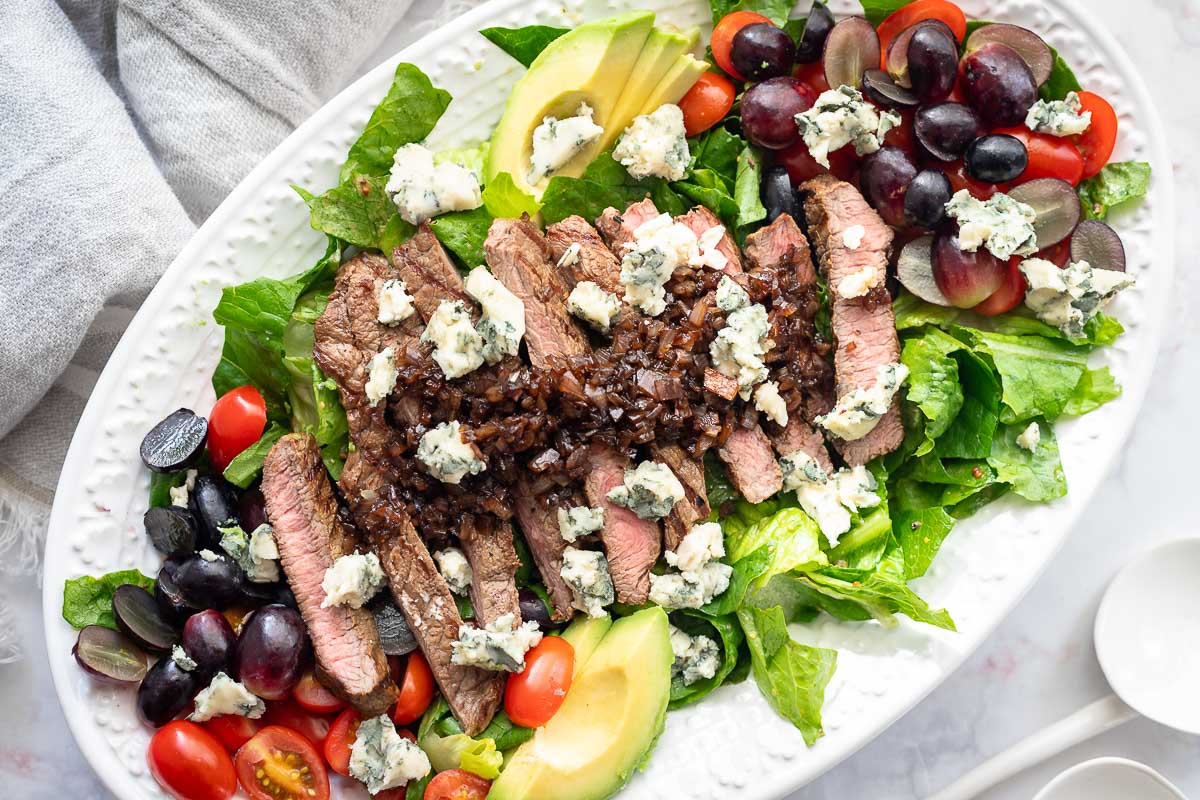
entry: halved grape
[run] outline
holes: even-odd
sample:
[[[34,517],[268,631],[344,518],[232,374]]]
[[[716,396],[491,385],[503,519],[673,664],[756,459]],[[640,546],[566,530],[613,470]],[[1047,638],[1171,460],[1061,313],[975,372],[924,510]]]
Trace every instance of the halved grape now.
[[[1058,243],[1072,234],[1081,219],[1082,207],[1075,189],[1066,181],[1056,178],[1039,178],[1020,185],[1009,191],[1009,196],[1032,207],[1037,215],[1033,224],[1037,235],[1037,248],[1042,249]]]
[[[730,57],[735,69],[748,80],[758,81],[789,74],[794,64],[795,47],[789,34],[782,29],[768,23],[756,23],[742,27],[734,36],[731,45]]]
[[[796,46],[795,59],[797,63],[807,64],[816,62],[821,59],[826,38],[836,23],[834,16],[823,2],[816,0],[810,9],[802,36]]]
[[[154,597],[144,588],[130,583],[117,587],[113,594],[112,607],[117,626],[139,646],[153,652],[165,652],[179,641],[178,633],[170,623],[162,615]]]
[[[786,168],[776,164],[764,171],[762,181],[762,199],[767,212],[767,223],[772,222],[781,215],[786,214],[795,220],[798,216],[796,197]]]
[[[550,628],[553,624],[547,605],[536,592],[526,586],[519,590],[519,605],[523,621],[533,621],[543,630]]]
[[[138,688],[137,697],[137,710],[140,718],[153,727],[160,727],[173,719],[189,705],[201,687],[202,676],[197,670],[189,671],[183,669],[169,656],[165,656],[149,669]]]
[[[190,409],[181,408],[171,414],[157,424],[146,434],[140,446],[140,455],[144,464],[153,471],[163,473],[176,472],[193,464],[203,450],[206,441],[208,426],[206,418],[198,415]]]
[[[377,598],[370,607],[378,630],[383,651],[387,655],[404,655],[418,648],[418,644],[403,614],[392,601],[385,597],[381,599]]]
[[[942,161],[954,161],[962,155],[973,140],[984,134],[985,128],[977,113],[968,106],[953,101],[920,108],[914,116],[913,127],[914,136],[922,148],[932,157]]]
[[[1009,46],[996,42],[990,42],[976,51],[965,56],[962,63],[962,89],[967,101],[992,128],[1018,125],[1023,122],[1029,109],[1037,99],[1037,84],[1028,66],[1018,53]]]
[[[927,27],[934,27],[948,33],[954,39],[953,31],[944,23],[939,20],[927,19],[917,22],[902,31],[890,42],[886,55],[886,69],[897,84],[905,88],[911,88],[912,84],[909,69],[909,44],[918,30]]]
[[[896,84],[888,73],[880,69],[868,69],[863,73],[862,84],[862,90],[865,96],[879,106],[886,108],[915,106],[919,103],[918,99],[912,92]]]
[[[1020,139],[1008,134],[990,134],[977,139],[969,145],[964,155],[964,167],[968,175],[982,182],[995,184],[1014,180],[1023,173],[1028,163],[1028,154],[1025,146]]]
[[[81,630],[72,653],[79,665],[94,678],[108,683],[121,684],[135,683],[143,679],[147,671],[146,656],[133,641],[120,632],[100,625],[90,625]]]
[[[888,224],[898,228],[904,224],[904,206],[905,192],[916,174],[917,168],[907,153],[895,147],[883,147],[863,161],[860,173],[860,187],[865,198]]]
[[[239,523],[244,531],[251,532],[263,524],[267,523],[265,507],[265,499],[260,488],[255,487],[243,492],[238,501],[238,515]]]
[[[816,100],[815,91],[806,84],[791,77],[781,75],[751,86],[743,95],[740,106],[743,131],[751,142],[767,149],[783,149],[799,140],[799,129],[795,120],[796,115],[808,110]]]
[[[197,525],[194,517],[188,508],[173,506],[153,507],[147,511],[143,518],[143,523],[147,534],[155,548],[166,556],[185,556],[194,553],[197,535]]]
[[[200,523],[198,547],[213,549],[218,548],[221,537],[220,528],[235,524],[238,519],[238,501],[232,487],[220,477],[204,475],[198,477],[189,498],[189,507]]]
[[[213,608],[222,609],[239,602],[243,597],[244,572],[230,557],[218,553],[211,561],[200,554],[181,562],[173,577],[181,597],[187,605],[197,609]]]
[[[1126,272],[1126,256],[1120,236],[1107,224],[1098,220],[1084,220],[1078,224],[1070,240],[1070,257],[1072,261],[1086,261],[1091,267]]]
[[[308,660],[308,637],[300,614],[294,610],[280,605],[268,605],[255,611],[244,624],[234,652],[233,664],[237,679],[243,683],[249,691],[265,699],[277,700],[286,697],[299,678]]]
[[[197,610],[188,603],[175,581],[175,576],[180,562],[167,558],[159,572],[155,585],[154,595],[160,611],[165,617],[177,624],[181,623]]]
[[[918,173],[913,179],[904,197],[904,210],[907,220],[917,226],[933,230],[946,219],[945,206],[950,200],[954,191],[951,182],[944,172],[936,169],[925,169]]]
[[[843,85],[859,87],[865,69],[877,67],[880,62],[880,42],[874,27],[861,17],[849,17],[837,23],[829,33],[826,39],[823,58],[826,81],[830,87],[835,89]]]
[[[954,87],[958,74],[958,45],[952,34],[937,25],[925,25],[914,32],[907,50],[908,72],[913,92],[924,102],[932,102],[944,99]]]
[[[1008,46],[1018,53],[1029,67],[1036,84],[1040,86],[1048,79],[1053,69],[1054,59],[1051,49],[1036,33],[1025,28],[1005,23],[992,23],[977,28],[967,39],[964,50],[969,54],[992,42],[997,42]]]
[[[909,242],[901,249],[897,262],[897,279],[913,295],[927,302],[948,307],[952,305],[938,287],[933,274],[932,257],[933,236],[925,235]]]
[[[1008,266],[982,247],[973,252],[963,251],[956,234],[940,234],[934,240],[932,251],[932,270],[936,284],[951,306],[962,308],[970,308],[982,302],[994,293],[1003,284]]]

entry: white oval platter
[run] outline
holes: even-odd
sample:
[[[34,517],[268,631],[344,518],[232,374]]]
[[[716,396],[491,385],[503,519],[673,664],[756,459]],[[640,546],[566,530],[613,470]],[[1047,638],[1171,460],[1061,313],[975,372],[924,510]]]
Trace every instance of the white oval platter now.
[[[222,335],[209,316],[224,286],[263,276],[283,277],[310,266],[323,248],[323,238],[309,228],[306,209],[289,185],[320,191],[334,184],[340,162],[389,84],[396,62],[415,62],[455,98],[430,139],[437,147],[472,143],[486,138],[522,68],[475,33],[484,26],[570,25],[634,8],[648,8],[675,25],[709,25],[708,4],[691,0],[492,0],[432,33],[364,76],[328,103],[253,170],[218,208],[177,257],[136,316],[103,373],[78,426],[59,482],[46,547],[44,621],[52,671],[61,704],[77,743],[106,786],[121,800],[165,798],[147,771],[144,754],[151,731],[136,720],[132,692],[94,684],[69,655],[76,635],[60,616],[63,580],[132,566],[154,575],[159,563],[141,528],[149,478],[138,457],[138,443],[153,424],[178,406],[207,411],[214,398],[208,379],[219,357]],[[1058,435],[1071,491],[1066,499],[1041,507],[1003,500],[957,528],[917,588],[933,605],[949,608],[960,630],[954,634],[905,622],[890,631],[872,623],[847,624],[827,618],[792,630],[799,640],[840,650],[838,668],[828,690],[824,716],[827,736],[808,749],[797,732],[768,708],[752,681],[721,689],[707,701],[672,714],[647,770],[634,779],[621,798],[774,799],[804,784],[863,746],[933,689],[981,643],[1045,568],[1119,454],[1147,389],[1172,279],[1172,194],[1165,138],[1154,105],[1127,55],[1075,0],[966,0],[962,5],[971,17],[1016,23],[1039,32],[1061,52],[1085,85],[1107,97],[1120,115],[1121,135],[1115,158],[1148,160],[1156,170],[1148,201],[1118,221],[1138,286],[1123,294],[1114,309],[1128,333],[1099,357],[1125,385],[1123,398],[1086,417],[1060,424]],[[365,797],[361,791],[341,783],[338,798]],[[854,13],[858,5],[842,0],[832,4],[838,13]]]

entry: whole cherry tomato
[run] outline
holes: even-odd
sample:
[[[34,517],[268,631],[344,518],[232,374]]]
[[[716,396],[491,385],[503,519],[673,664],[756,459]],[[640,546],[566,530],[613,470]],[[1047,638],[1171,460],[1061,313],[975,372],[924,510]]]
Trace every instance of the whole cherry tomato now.
[[[216,469],[223,471],[234,458],[260,438],[266,426],[267,415],[265,402],[260,392],[254,386],[242,386],[229,391],[220,397],[214,405],[209,417],[208,451]]]
[[[523,671],[509,676],[505,691],[505,710],[511,720],[518,725],[533,728],[546,724],[560,708],[570,687],[574,668],[574,650],[571,644],[560,637],[548,636],[526,654],[526,666]]]
[[[421,651],[413,651],[407,658],[402,679],[398,674],[395,679],[400,689],[398,699],[392,713],[392,720],[399,725],[407,725],[419,720],[433,700],[435,689],[432,673]]]
[[[237,782],[232,761],[217,738],[199,725],[188,721],[171,721],[154,733],[147,750],[147,761],[151,774],[163,789],[179,800],[227,800],[233,796],[237,788]]]
[[[707,72],[699,77],[696,82],[681,99],[678,104],[683,113],[686,135],[694,136],[710,128],[726,116],[732,107],[735,96],[735,90],[731,81],[717,73]]]

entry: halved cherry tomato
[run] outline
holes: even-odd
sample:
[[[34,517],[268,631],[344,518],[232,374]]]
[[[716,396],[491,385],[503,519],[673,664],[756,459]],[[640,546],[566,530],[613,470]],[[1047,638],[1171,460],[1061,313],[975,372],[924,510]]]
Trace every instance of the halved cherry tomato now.
[[[322,747],[330,731],[332,723],[329,717],[309,712],[289,697],[288,699],[268,702],[266,714],[263,719],[265,724],[284,727],[296,731],[305,737],[317,748]]]
[[[358,727],[361,722],[361,715],[353,708],[346,708],[333,722],[324,743],[323,749],[325,758],[331,769],[342,775],[349,775],[349,766],[351,755],[351,749],[355,741]]]
[[[995,316],[1010,311],[1021,303],[1025,295],[1026,281],[1019,269],[1022,257],[1014,256],[1009,261],[1008,270],[1003,283],[994,293],[972,309],[976,313],[986,316]]]
[[[793,77],[807,84],[814,89],[817,95],[829,90],[829,85],[825,77],[823,61],[818,60],[817,62],[799,65],[793,72]]]
[[[170,722],[154,733],[147,750],[147,761],[151,774],[163,789],[179,800],[229,800],[237,790],[237,782],[232,761],[218,740],[201,726],[188,721],[179,720]]]
[[[317,751],[308,740],[295,731],[277,726],[267,726],[239,750],[235,758],[235,767],[238,779],[242,787],[252,800],[330,800],[329,780],[325,765]]]
[[[392,720],[399,725],[406,725],[419,720],[433,700],[435,688],[432,673],[423,655],[418,651],[413,651],[408,657],[402,680],[397,678],[400,690],[398,699],[392,713]]]
[[[261,393],[254,386],[240,386],[219,397],[210,413],[207,445],[214,467],[223,471],[236,456],[260,438],[266,425],[266,405]]]
[[[322,714],[338,712],[346,707],[348,703],[335,695],[318,681],[314,672],[311,668],[305,672],[292,690],[293,697],[298,704],[307,711]]]
[[[881,50],[881,68],[886,69],[886,58],[888,47],[892,40],[905,29],[917,22],[929,19],[935,19],[945,23],[951,30],[958,41],[962,41],[966,33],[966,19],[962,10],[955,4],[946,0],[917,0],[902,7],[888,16],[877,28]]]
[[[1011,135],[1020,140],[1025,145],[1028,156],[1027,167],[1013,183],[1018,184],[1045,177],[1059,178],[1077,186],[1084,174],[1084,159],[1070,139],[1031,131],[1022,126],[995,131],[999,133]]]
[[[680,100],[678,104],[683,114],[685,129],[688,136],[694,136],[710,128],[723,118],[731,110],[735,97],[735,90],[731,81],[717,73],[706,72],[699,77],[696,82]]]
[[[521,726],[535,728],[546,724],[560,708],[571,685],[575,657],[573,645],[560,637],[547,636],[526,654],[526,666],[523,671],[509,676],[505,691],[505,710],[512,721]]]
[[[230,714],[213,718],[201,724],[205,729],[219,740],[228,752],[234,753],[262,729],[265,723],[259,720],[253,720],[240,715]]]
[[[885,136],[883,141],[884,145],[901,149],[916,160],[917,153],[915,139],[913,131],[913,122],[915,115],[915,111],[908,109],[898,110],[902,120],[901,124],[890,129]]]
[[[1097,94],[1087,91],[1078,92],[1083,111],[1091,111],[1091,121],[1089,127],[1081,134],[1073,138],[1083,158],[1083,179],[1089,178],[1097,174],[1108,162],[1112,154],[1118,134],[1118,120],[1115,112],[1109,103]]]
[[[1057,243],[1036,253],[1034,257],[1049,261],[1064,269],[1070,261],[1070,237],[1069,237]]]
[[[981,200],[986,200],[998,192],[1004,192],[1009,188],[1009,184],[990,184],[977,181],[966,173],[961,159],[949,165],[944,165],[943,170],[951,183],[954,192],[967,188],[971,195]]]
[[[857,157],[853,145],[848,145],[830,153],[828,158],[830,165],[828,169],[816,162],[811,155],[806,144],[801,140],[785,149],[774,154],[775,163],[785,166],[794,187],[820,174],[831,173],[843,180],[850,180],[857,168]]]
[[[770,19],[760,14],[748,11],[736,11],[725,16],[715,26],[710,43],[714,58],[720,68],[727,74],[740,81],[745,81],[745,78],[734,69],[731,58],[732,41],[737,32],[749,25],[759,23],[773,24]]]
[[[485,800],[490,790],[491,782],[465,770],[454,769],[441,772],[434,777],[426,788],[422,800]]]

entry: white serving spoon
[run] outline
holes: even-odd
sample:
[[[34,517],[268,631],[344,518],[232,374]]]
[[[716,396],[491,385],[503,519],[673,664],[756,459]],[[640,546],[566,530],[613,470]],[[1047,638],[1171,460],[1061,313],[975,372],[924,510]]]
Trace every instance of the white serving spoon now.
[[[1095,650],[1101,667],[1114,693],[1085,707],[1070,716],[1046,728],[980,765],[928,800],[970,800],[996,784],[1076,744],[1140,715],[1172,728],[1200,735],[1200,609],[1200,538],[1186,538],[1159,545],[1124,568],[1110,584],[1099,606],[1094,631]]]

